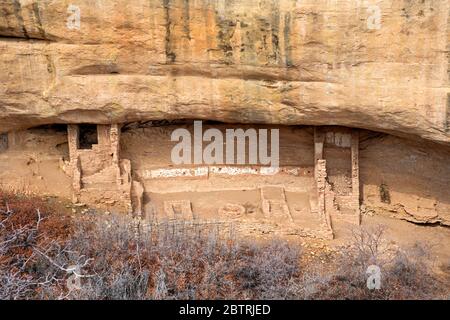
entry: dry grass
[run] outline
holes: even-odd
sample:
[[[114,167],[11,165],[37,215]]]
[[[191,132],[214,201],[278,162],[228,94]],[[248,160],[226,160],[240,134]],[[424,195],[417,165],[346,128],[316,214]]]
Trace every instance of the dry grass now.
[[[434,275],[431,269],[432,261],[430,254],[430,248],[419,242],[410,247],[399,248],[388,242],[384,235],[385,226],[378,226],[370,228],[358,228],[353,231],[353,240],[348,247],[342,249],[336,260],[337,267],[334,272],[330,274],[317,273],[312,281],[316,288],[307,298],[316,299],[341,299],[364,300],[372,299],[391,300],[418,299],[435,299],[447,297],[449,293],[449,287]],[[368,266],[379,266],[381,273],[381,290],[367,290]]]
[[[440,297],[447,288],[435,279],[429,268],[427,248],[421,245],[404,249],[392,248],[384,239],[383,228],[371,230],[360,229],[355,231],[353,244],[342,251],[340,256],[336,258],[334,272],[324,272],[314,263],[302,270],[299,266],[302,258],[301,247],[279,240],[263,243],[251,243],[236,239],[231,229],[214,223],[166,222],[143,225],[139,222],[123,216],[108,216],[93,214],[89,218],[77,219],[76,224],[69,218],[52,213],[50,208],[40,200],[0,194],[0,299],[411,299],[415,298],[426,299]],[[366,284],[368,266],[373,264],[380,266],[382,273],[382,290],[368,291]],[[72,279],[78,288],[67,286],[67,279]],[[72,266],[78,266],[77,277],[73,272]]]

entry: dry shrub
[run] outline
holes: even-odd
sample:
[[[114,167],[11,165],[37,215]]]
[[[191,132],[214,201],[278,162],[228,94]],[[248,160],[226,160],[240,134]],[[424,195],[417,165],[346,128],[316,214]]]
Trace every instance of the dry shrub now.
[[[299,256],[297,249],[281,242],[275,242],[259,245],[254,245],[236,241],[229,232],[220,232],[219,225],[212,223],[166,222],[139,228],[130,224],[127,218],[113,217],[99,219],[91,232],[86,232],[82,226],[72,239],[72,244],[82,254],[93,258],[94,264],[85,272],[97,275],[88,280],[78,296],[100,299],[122,299],[126,298],[141,299],[213,299],[282,298],[289,280],[296,275]]]
[[[89,217],[81,215],[74,224],[66,217],[53,213],[43,200],[0,194],[0,299],[429,299],[443,296],[448,287],[436,279],[430,268],[429,247],[418,244],[410,248],[396,248],[386,241],[383,227],[355,230],[353,242],[334,260],[334,271],[324,271],[315,263],[311,263],[305,271],[299,268],[301,256],[299,247],[280,240],[269,241],[262,243],[248,242],[236,239],[231,226],[209,222],[155,221],[144,226],[141,221],[124,216],[109,216],[94,214]],[[381,267],[382,290],[369,290],[366,285],[367,277],[366,270],[370,264]],[[68,279],[75,280],[76,287],[68,286]],[[70,268],[77,265],[79,270]]]
[[[349,247],[343,249],[337,261],[339,266],[334,274],[318,275],[313,279],[319,284],[309,298],[318,299],[350,299],[354,300],[381,299],[393,299],[397,300],[408,299],[430,299],[444,297],[449,287],[434,275],[431,264],[432,260],[429,247],[419,242],[410,247],[398,248],[389,243],[384,235],[385,228],[381,225],[373,228],[360,228],[353,231],[353,241]],[[367,268],[373,265],[379,266],[381,273],[381,290],[369,290],[367,286]]]
[[[51,213],[50,209],[43,200],[6,193],[0,193],[0,299],[45,298],[50,291],[53,296],[53,287],[61,284],[60,273],[46,256],[57,250],[61,256],[64,252],[62,246],[71,233],[70,222],[69,218]]]

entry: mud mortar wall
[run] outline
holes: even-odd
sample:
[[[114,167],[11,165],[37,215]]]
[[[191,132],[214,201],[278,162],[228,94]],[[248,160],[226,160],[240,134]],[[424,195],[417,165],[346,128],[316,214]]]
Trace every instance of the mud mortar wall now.
[[[165,201],[174,201],[178,198],[191,199],[194,210],[203,206],[217,215],[217,208],[209,206],[216,200],[203,201],[200,195],[217,197],[217,206],[223,201],[222,206],[232,203],[260,202],[259,191],[252,193],[263,185],[283,185],[290,211],[301,218],[306,212],[318,212],[327,205],[332,216],[338,215],[332,199],[340,196],[354,208],[356,199],[361,200],[361,214],[385,214],[420,223],[438,223],[449,225],[450,217],[449,165],[450,151],[441,145],[427,144],[369,131],[359,130],[358,166],[350,150],[348,141],[344,141],[345,147],[338,152],[330,141],[340,141],[325,135],[322,155],[326,161],[325,183],[321,188],[326,196],[320,200],[314,166],[315,148],[313,127],[280,127],[280,166],[283,170],[276,175],[262,174],[258,172],[233,174],[229,171],[222,172],[210,170],[207,176],[179,177],[150,176],[148,172],[178,168],[170,162],[170,153],[175,142],[169,141],[171,131],[179,126],[167,126],[124,130],[121,135],[109,126],[99,126],[99,144],[91,150],[76,150],[69,147],[67,131],[48,127],[8,133],[4,147],[0,152],[0,188],[19,192],[54,195],[70,199],[77,188],[71,160],[79,156],[78,189],[84,189],[79,200],[111,210],[129,211],[132,201],[138,205],[137,211],[153,210],[152,205],[163,209]],[[331,179],[336,169],[344,170],[343,179]],[[354,187],[354,177],[359,174],[359,193]],[[339,133],[352,131],[335,127],[332,131]],[[336,190],[335,186],[345,182],[346,189]],[[325,192],[327,184],[332,188]],[[234,127],[229,125],[217,125],[225,127]]]

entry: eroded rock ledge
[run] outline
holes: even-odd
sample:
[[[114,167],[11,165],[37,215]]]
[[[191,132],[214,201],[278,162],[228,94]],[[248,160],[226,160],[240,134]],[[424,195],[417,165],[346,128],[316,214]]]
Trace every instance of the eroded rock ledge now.
[[[180,0],[108,0],[92,2],[88,0],[68,1],[5,1],[0,1],[0,131],[4,132],[50,123],[88,123],[106,124],[155,119],[208,119],[226,122],[278,124],[338,125],[382,131],[400,136],[418,137],[450,145],[449,122],[449,1],[403,1],[385,0],[377,3],[381,16],[379,28],[370,27],[374,7],[367,1],[283,0],[190,1]],[[80,25],[71,20],[78,12]]]

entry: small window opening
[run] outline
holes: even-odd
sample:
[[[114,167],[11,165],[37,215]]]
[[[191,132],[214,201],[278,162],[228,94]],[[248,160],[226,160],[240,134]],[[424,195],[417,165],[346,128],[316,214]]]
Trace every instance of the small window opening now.
[[[98,143],[98,138],[97,125],[87,124],[81,124],[83,125],[79,125],[79,148],[82,149],[86,150],[92,149],[93,145],[99,144]]]
[[[0,152],[3,152],[7,150],[8,148],[8,134],[4,133],[5,134],[0,134]]]

